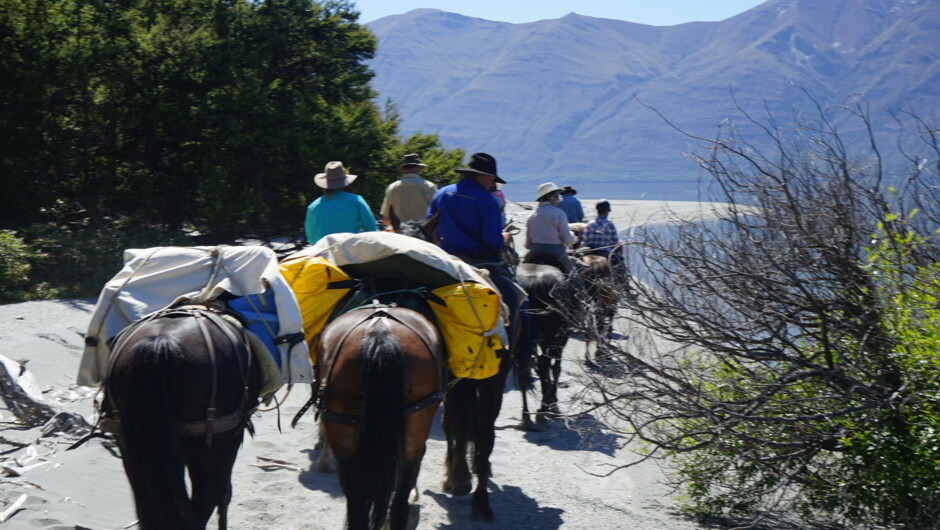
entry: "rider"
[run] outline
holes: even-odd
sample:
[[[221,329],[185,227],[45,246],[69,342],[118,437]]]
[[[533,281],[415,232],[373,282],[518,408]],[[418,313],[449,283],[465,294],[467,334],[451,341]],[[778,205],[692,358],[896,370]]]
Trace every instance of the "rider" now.
[[[474,153],[466,167],[455,169],[463,176],[458,182],[442,187],[433,197],[428,208],[427,220],[437,217],[436,227],[442,249],[477,267],[489,270],[491,278],[511,312],[512,321],[519,323],[519,345],[524,352],[532,351],[528,313],[519,310],[527,300],[519,300],[513,274],[504,259],[504,251],[512,235],[502,232],[500,204],[490,191],[496,183],[505,184],[504,180],[498,176],[495,158],[486,153]]]
[[[404,156],[399,167],[402,173],[402,178],[388,185],[380,211],[385,226],[395,226],[399,223],[423,220],[430,200],[438,188],[435,184],[423,178],[421,173],[428,165],[423,164],[419,155],[412,153]]]
[[[585,228],[580,242],[580,246],[587,248],[589,254],[601,255],[610,259],[611,267],[618,272],[622,272],[625,268],[622,256],[617,252],[612,252],[619,245],[619,238],[616,226],[607,218],[612,208],[607,200],[600,200],[595,206],[598,215],[594,221],[589,222]]]
[[[537,190],[538,209],[527,219],[525,247],[529,250],[523,261],[527,263],[548,263],[554,265],[567,275],[572,272],[574,267],[567,255],[567,247],[576,241],[569,229],[568,221],[565,213],[557,205],[561,199],[559,193],[562,189],[551,182],[540,184]]]

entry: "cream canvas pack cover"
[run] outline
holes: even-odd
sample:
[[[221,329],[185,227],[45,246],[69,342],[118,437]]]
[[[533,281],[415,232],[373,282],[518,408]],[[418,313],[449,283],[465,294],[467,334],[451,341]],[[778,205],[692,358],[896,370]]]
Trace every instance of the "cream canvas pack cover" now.
[[[204,246],[200,247],[157,247],[146,249],[127,249],[124,254],[124,267],[102,289],[91,319],[77,379],[78,385],[99,386],[104,378],[109,352],[108,341],[132,322],[184,300],[194,304],[214,299],[226,292],[239,296],[260,294],[269,289],[274,293],[281,337],[303,333],[303,325],[298,305],[293,293],[281,274],[276,256],[271,249],[259,246]],[[281,383],[312,383],[312,373],[306,343],[301,341],[294,344],[280,344],[278,348],[281,360]]]

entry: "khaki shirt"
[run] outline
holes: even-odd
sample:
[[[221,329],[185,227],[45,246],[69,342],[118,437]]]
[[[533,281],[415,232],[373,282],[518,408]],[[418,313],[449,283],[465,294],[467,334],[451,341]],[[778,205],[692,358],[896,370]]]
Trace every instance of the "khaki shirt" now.
[[[425,219],[429,203],[437,189],[436,185],[414,174],[409,174],[388,185],[380,211],[381,217],[389,217],[390,210],[394,210],[395,216],[402,222]]]

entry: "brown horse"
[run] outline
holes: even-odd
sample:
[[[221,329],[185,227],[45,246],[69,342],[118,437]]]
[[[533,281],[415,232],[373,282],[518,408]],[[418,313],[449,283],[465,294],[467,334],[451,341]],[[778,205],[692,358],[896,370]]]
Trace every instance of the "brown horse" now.
[[[583,265],[579,270],[580,278],[586,292],[587,310],[584,314],[585,324],[588,331],[587,335],[597,337],[596,343],[597,357],[602,358],[609,357],[608,348],[612,335],[617,302],[614,291],[612,270],[608,258],[602,255],[586,254],[581,259]],[[589,353],[586,349],[586,361],[591,362]]]
[[[341,486],[347,499],[347,524],[352,530],[381,528],[386,522],[394,530],[412,527],[410,501],[416,498],[416,483],[433,419],[443,397],[444,379],[441,339],[432,315],[419,290],[403,290],[383,282],[371,282],[367,299],[391,301],[414,308],[377,304],[357,308],[343,313],[324,328],[317,349],[317,373],[321,427],[326,439],[318,464],[321,470],[330,470],[333,455],[337,461]]]
[[[249,353],[245,336],[238,326],[205,309],[186,308],[166,310],[131,324],[114,339],[107,376],[104,382],[103,429],[116,433],[126,473],[133,491],[140,527],[144,529],[204,529],[214,508],[218,508],[218,528],[225,529],[227,525],[227,509],[232,496],[231,473],[251,413],[257,407],[260,381],[260,369]],[[192,495],[187,494],[186,469],[189,473]]]

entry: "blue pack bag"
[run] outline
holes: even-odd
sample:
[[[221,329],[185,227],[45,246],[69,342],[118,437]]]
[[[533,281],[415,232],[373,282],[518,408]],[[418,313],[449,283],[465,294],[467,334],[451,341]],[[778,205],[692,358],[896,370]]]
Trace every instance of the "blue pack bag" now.
[[[280,332],[274,295],[273,290],[269,290],[261,295],[252,295],[234,298],[228,302],[229,308],[240,315],[247,324],[247,328],[258,336],[268,349],[278,366],[282,366],[279,352],[275,344],[275,339]]]

